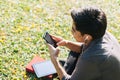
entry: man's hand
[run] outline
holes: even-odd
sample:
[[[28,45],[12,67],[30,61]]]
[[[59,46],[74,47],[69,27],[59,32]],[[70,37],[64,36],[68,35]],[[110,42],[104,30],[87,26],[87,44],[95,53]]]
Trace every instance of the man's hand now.
[[[51,35],[52,38],[56,41],[58,46],[66,46],[67,42],[68,41],[60,37]]]
[[[51,59],[57,59],[57,58],[59,54],[59,49],[54,47],[50,44],[47,44],[47,46],[48,46]]]

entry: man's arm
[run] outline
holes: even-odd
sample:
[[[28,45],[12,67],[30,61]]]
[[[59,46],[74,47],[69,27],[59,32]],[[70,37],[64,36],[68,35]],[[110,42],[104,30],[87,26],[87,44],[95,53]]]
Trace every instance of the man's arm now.
[[[63,38],[51,35],[54,40],[56,41],[58,46],[64,46],[68,48],[72,51],[79,53],[81,52],[81,48],[83,44],[84,43],[79,42],[75,42],[63,39]]]
[[[66,42],[65,46],[71,50],[72,51],[79,53],[81,52],[83,43],[78,42],[74,42],[66,40]],[[58,44],[59,46],[59,43]]]
[[[61,80],[62,80],[63,76],[67,76],[67,73],[66,72],[61,65],[57,59],[57,58],[59,54],[59,49],[53,47],[52,45],[48,44],[49,52],[50,52],[50,56],[51,60],[55,67],[57,72],[60,79]]]

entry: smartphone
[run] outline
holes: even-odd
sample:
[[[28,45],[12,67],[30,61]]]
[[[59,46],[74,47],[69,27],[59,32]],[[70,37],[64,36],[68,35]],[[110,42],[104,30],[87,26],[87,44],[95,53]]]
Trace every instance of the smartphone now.
[[[44,40],[48,43],[52,45],[56,48],[57,47],[56,42],[50,35],[48,32],[46,32],[43,37]]]

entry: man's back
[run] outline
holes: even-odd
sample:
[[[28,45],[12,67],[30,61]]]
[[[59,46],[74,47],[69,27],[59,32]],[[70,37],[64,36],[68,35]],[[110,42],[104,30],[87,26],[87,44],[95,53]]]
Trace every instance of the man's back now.
[[[109,33],[108,32],[105,36],[105,38],[106,42],[105,40],[106,44],[107,45],[109,46],[105,46],[107,50],[106,51],[106,55],[107,53],[106,59],[102,65],[101,63],[101,67],[100,70],[101,68],[101,73],[103,80],[120,80],[120,46],[116,39]]]
[[[90,46],[83,54],[81,58],[84,60],[86,60],[87,62],[94,63],[97,67],[95,68],[99,71],[96,74],[100,75],[94,80],[120,80],[120,46],[116,39],[109,33],[106,33],[104,37],[101,39],[94,41]],[[88,68],[90,67],[85,67]]]

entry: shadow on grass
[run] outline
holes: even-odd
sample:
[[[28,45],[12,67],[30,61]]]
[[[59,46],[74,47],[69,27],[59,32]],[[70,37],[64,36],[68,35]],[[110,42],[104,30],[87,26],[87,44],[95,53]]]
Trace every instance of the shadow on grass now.
[[[49,76],[50,77],[47,76],[39,78],[38,79],[35,73],[26,72],[27,77],[28,77],[30,80],[60,80],[56,78],[56,79],[55,78],[56,76],[55,74],[55,77]]]

